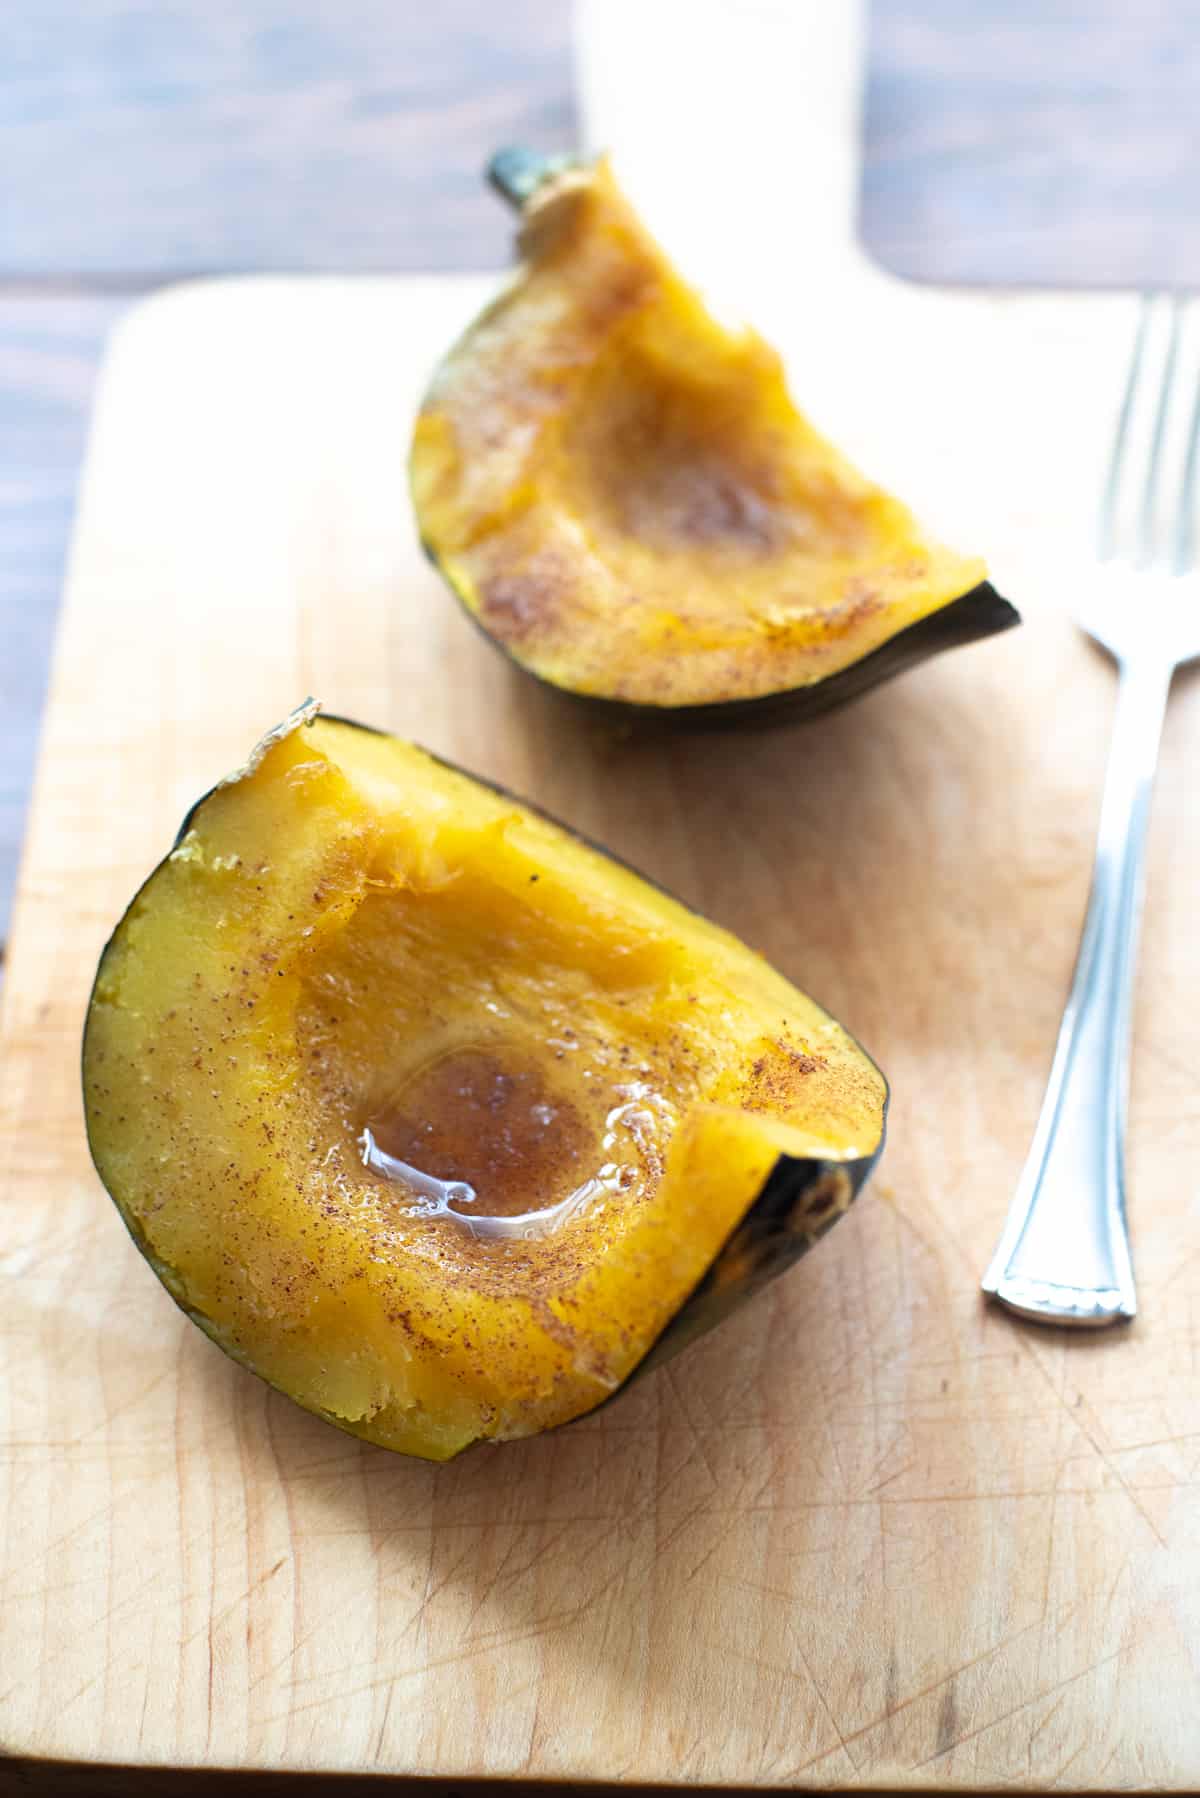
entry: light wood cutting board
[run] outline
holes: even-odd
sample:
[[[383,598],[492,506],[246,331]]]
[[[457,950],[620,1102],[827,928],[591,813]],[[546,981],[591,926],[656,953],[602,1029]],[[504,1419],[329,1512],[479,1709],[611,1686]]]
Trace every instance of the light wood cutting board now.
[[[1020,633],[952,655],[812,727],[666,741],[610,735],[512,674],[461,618],[417,552],[402,471],[412,410],[432,360],[488,289],[473,279],[235,281],[183,288],[140,307],[114,344],[95,423],[5,991],[0,1250],[0,1737],[10,1782],[108,1763],[744,1785],[1185,1788],[1200,1783],[1200,1111],[1200,937],[1195,930],[1200,685],[1176,684],[1154,814],[1131,1111],[1132,1209],[1142,1314],[1130,1329],[1094,1337],[1041,1331],[984,1308],[977,1290],[1034,1126],[1084,899],[1113,677],[1066,623],[1134,313],[1130,301],[944,299],[845,269],[799,307],[789,345],[799,394],[867,467],[896,484],[964,547],[983,546],[1028,620]],[[93,964],[109,928],[192,800],[308,691],[332,708],[405,733],[548,806],[748,938],[860,1035],[894,1083],[890,1144],[873,1187],[826,1242],[757,1304],[597,1416],[541,1441],[474,1453],[446,1469],[408,1463],[337,1434],[231,1365],[177,1313],[136,1254],[86,1160],[77,1087],[78,1036]]]

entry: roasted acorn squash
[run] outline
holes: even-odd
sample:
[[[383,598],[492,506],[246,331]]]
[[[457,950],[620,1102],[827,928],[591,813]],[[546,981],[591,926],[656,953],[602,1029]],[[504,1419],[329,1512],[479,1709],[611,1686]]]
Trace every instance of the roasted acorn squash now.
[[[493,163],[493,180],[524,212],[518,274],[450,352],[437,372],[417,420],[409,465],[422,543],[472,617],[521,667],[553,686],[602,704],[639,708],[660,717],[730,723],[750,715],[823,711],[942,649],[1008,628],[1019,616],[986,582],[984,564],[929,542],[903,504],[864,479],[796,410],[778,356],[757,336],[718,325],[639,223],[604,161],[582,168],[507,151]]]
[[[173,849],[136,896],[102,956],[83,1043],[85,1109],[92,1157],[139,1247],[178,1303],[222,1348],[312,1411],[385,1447],[443,1460],[479,1438],[517,1438],[569,1420],[606,1399],[651,1355],[680,1345],[801,1254],[848,1206],[881,1149],[887,1087],[876,1067],[836,1023],[741,943],[532,809],[401,741],[304,708],[264,740],[248,766],[193,808]]]

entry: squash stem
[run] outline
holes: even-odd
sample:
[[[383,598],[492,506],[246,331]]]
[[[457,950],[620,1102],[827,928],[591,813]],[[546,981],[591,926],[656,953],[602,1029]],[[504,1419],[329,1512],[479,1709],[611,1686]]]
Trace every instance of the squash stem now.
[[[569,154],[545,155],[520,145],[499,150],[487,164],[487,178],[495,190],[518,211],[523,210],[534,196],[546,183],[577,164],[577,159]]]

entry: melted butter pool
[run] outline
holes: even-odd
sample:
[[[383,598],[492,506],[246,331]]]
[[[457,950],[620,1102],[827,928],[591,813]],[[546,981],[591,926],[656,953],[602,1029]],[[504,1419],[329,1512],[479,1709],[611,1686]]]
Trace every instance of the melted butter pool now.
[[[446,1058],[417,1081],[399,1109],[363,1126],[357,1140],[362,1163],[405,1195],[411,1215],[450,1218],[476,1238],[534,1240],[549,1236],[587,1209],[613,1198],[635,1199],[656,1184],[677,1118],[674,1107],[645,1080],[615,1084],[598,1150],[605,1158],[590,1169],[589,1132],[571,1101],[548,1092],[536,1072],[515,1073],[481,1050]],[[568,1189],[549,1203],[529,1209],[529,1195],[564,1187]]]

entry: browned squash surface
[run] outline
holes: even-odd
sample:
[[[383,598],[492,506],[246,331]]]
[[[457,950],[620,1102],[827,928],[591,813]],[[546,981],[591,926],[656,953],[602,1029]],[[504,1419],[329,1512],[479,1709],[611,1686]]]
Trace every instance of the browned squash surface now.
[[[953,628],[921,635],[921,653],[1014,623],[1017,615],[984,583],[985,565],[928,541],[903,505],[859,474],[795,409],[778,355],[752,331],[734,332],[712,318],[648,236],[603,161],[547,178],[526,203],[517,276],[444,360],[420,412],[412,448],[411,481],[422,540],[463,603],[494,642],[540,679],[582,695],[670,712],[721,706],[821,688],[931,616],[959,602]]]
[[[744,945],[527,807],[394,738],[303,713],[192,812],[177,844],[135,899],[104,954],[89,1011],[84,1052],[85,1109],[94,1161],[141,1249],[178,1302],[223,1348],[311,1410],[386,1447],[443,1460],[477,1439],[524,1436],[565,1421],[607,1399],[672,1331],[703,1328],[813,1242],[848,1205],[881,1149],[886,1088],[877,1068],[836,1023]]]

